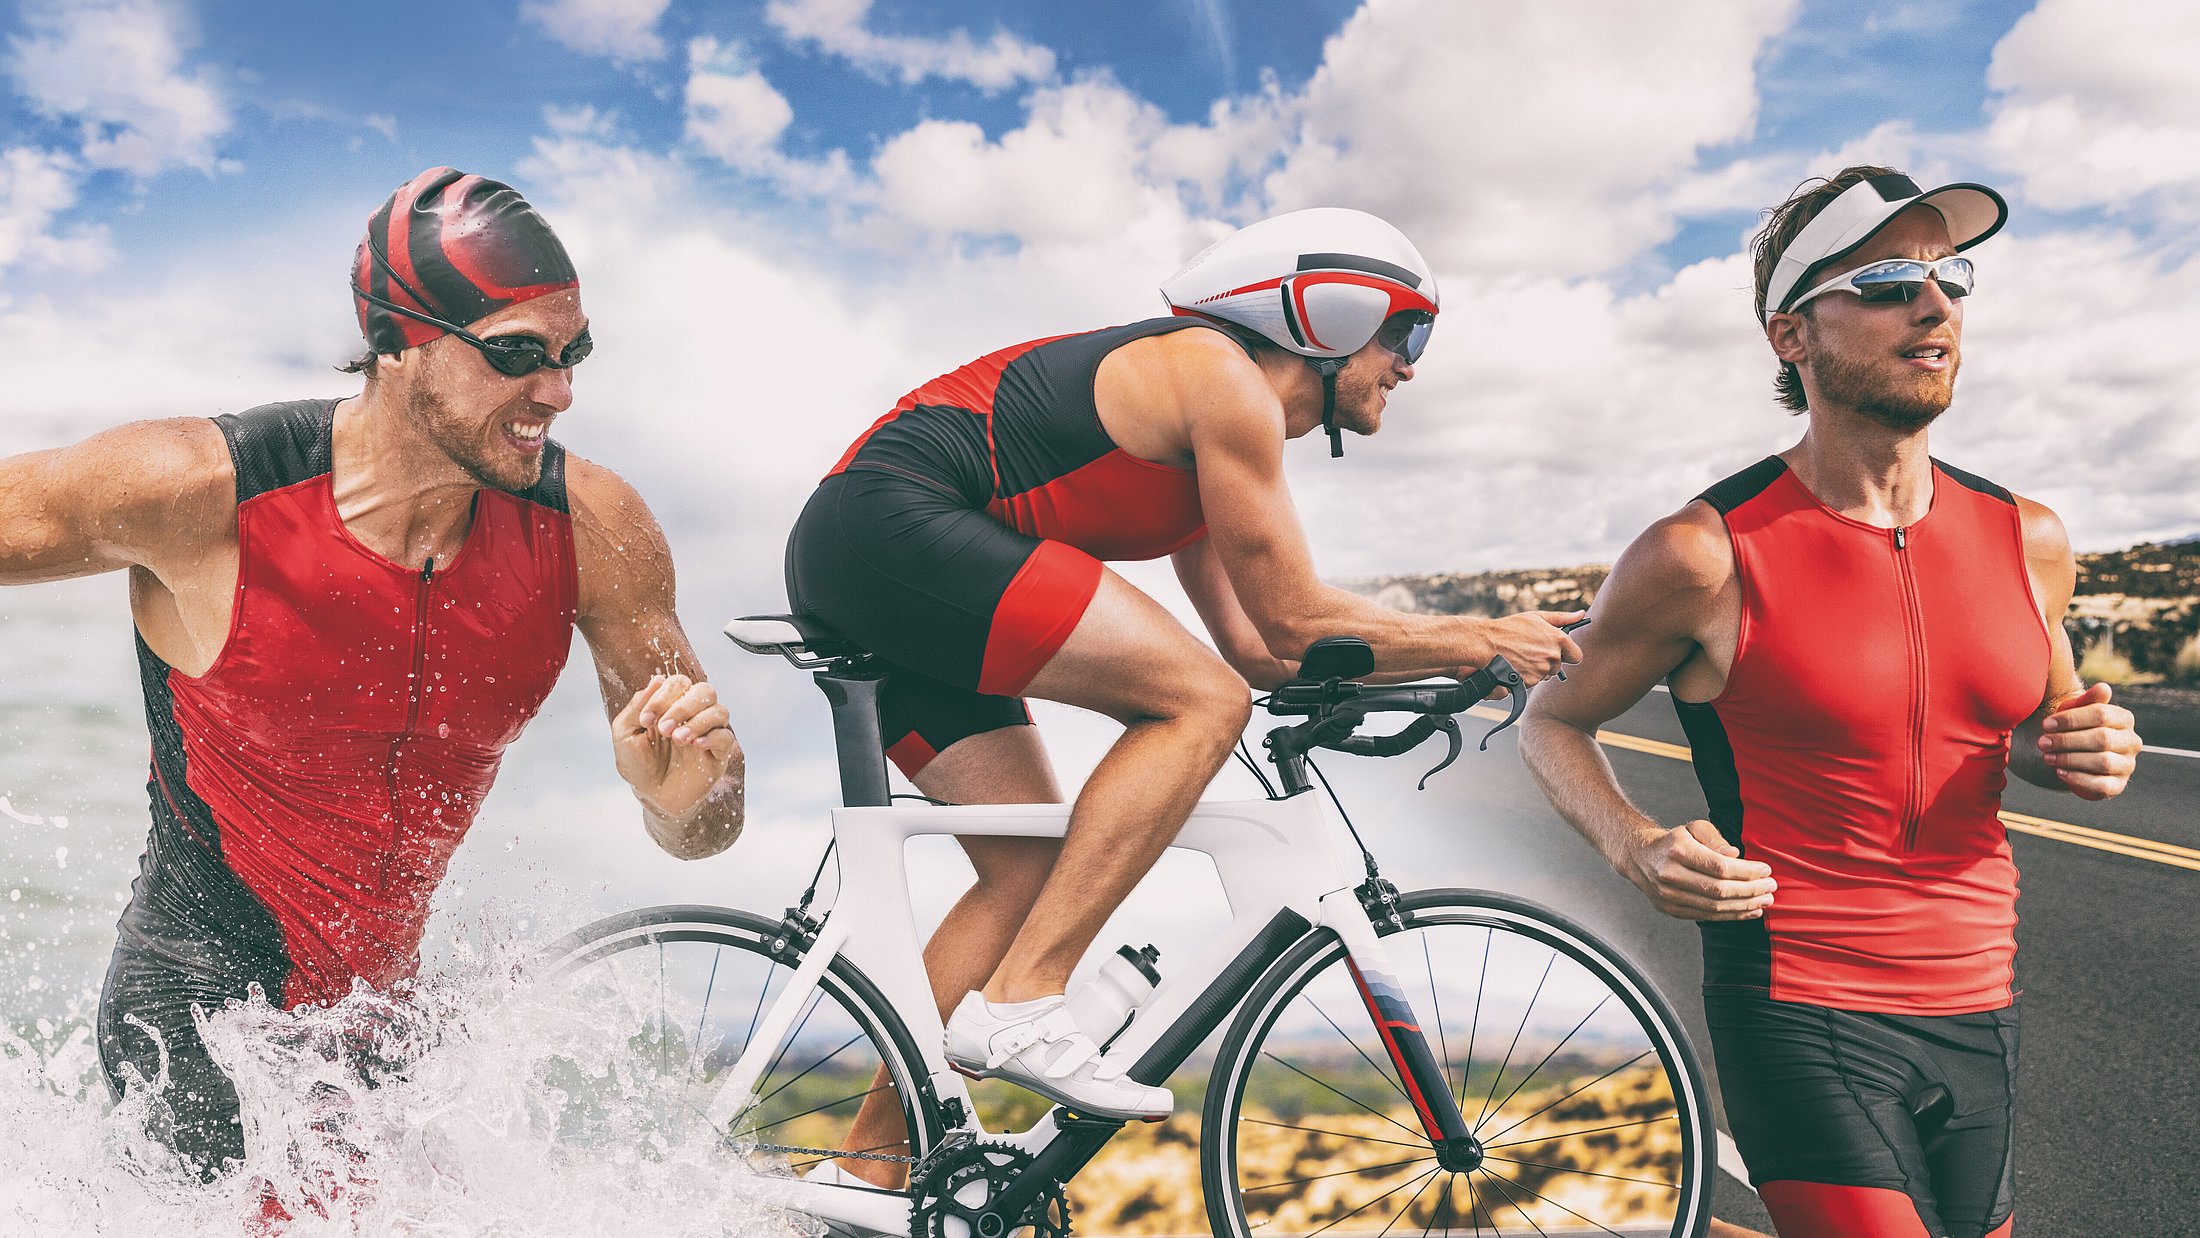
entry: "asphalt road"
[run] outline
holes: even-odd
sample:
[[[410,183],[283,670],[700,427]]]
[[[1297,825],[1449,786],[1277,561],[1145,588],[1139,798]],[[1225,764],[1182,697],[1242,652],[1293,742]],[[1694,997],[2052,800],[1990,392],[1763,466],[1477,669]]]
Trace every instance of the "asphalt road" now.
[[[2035,1234],[2200,1235],[2200,999],[2200,871],[2012,831],[2022,876],[2018,971],[2023,994],[2017,1171],[2020,1232]],[[2116,801],[2094,804],[2013,781],[2004,803],[2009,812],[2200,849],[2200,758],[2147,753],[2128,793]],[[1631,797],[1662,821],[1701,815],[1702,800],[1689,765],[1671,757],[1610,747],[1610,757]],[[1608,727],[1610,731],[1680,745],[1686,742],[1667,700],[1659,693]],[[2139,708],[2140,731],[2149,744],[2200,750],[2200,719]],[[1770,1228],[1746,1190],[1722,1182],[1721,1216]],[[1689,988],[1667,986],[1677,1005],[1688,1005]],[[1492,762],[1492,778],[1514,777]]]

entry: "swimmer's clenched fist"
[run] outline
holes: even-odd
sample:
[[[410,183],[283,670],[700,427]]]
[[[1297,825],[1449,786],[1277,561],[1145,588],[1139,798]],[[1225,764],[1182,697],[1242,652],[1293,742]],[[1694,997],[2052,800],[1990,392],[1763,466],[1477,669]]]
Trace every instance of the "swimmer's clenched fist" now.
[[[680,674],[659,674],[635,692],[611,724],[617,769],[647,808],[674,823],[692,815],[742,753],[728,715],[711,685]]]

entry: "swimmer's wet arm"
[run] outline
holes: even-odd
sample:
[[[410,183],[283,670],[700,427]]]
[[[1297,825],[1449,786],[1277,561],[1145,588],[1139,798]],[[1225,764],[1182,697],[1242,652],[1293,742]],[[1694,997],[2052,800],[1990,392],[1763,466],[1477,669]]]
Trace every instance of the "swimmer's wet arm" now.
[[[207,418],[181,418],[135,423],[107,430],[73,446],[0,458],[0,584],[25,584],[89,575],[130,567],[146,567],[166,580],[171,567],[186,565],[205,550],[203,543],[233,536],[234,472],[220,430]]]
[[[679,859],[699,859],[724,851],[738,838],[745,820],[745,760],[724,705],[717,700],[675,615],[673,562],[663,532],[634,489],[605,468],[568,456],[568,495],[573,514],[581,593],[577,625],[590,646],[611,727],[616,765],[643,807],[645,824],[656,844]]]

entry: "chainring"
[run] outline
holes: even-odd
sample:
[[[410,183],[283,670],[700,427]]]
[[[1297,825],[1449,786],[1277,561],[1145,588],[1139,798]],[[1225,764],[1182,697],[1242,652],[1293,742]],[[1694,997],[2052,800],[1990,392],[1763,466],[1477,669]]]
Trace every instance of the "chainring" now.
[[[1032,1154],[1014,1145],[976,1140],[943,1149],[920,1166],[909,1186],[912,1208],[910,1231],[912,1238],[1069,1238],[1071,1231],[1069,1204],[1060,1183],[1048,1183],[1020,1218],[1010,1224],[987,1215],[985,1206],[1032,1165]]]

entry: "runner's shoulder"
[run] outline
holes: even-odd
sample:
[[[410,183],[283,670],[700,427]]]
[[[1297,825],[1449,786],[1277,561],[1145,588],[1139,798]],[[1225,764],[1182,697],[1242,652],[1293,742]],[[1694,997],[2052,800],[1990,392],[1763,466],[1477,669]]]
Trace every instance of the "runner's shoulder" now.
[[[1735,580],[1735,558],[1723,517],[1705,501],[1693,499],[1681,509],[1652,523],[1626,548],[1615,565],[1612,573],[1631,590],[1652,597],[1715,596]]]

